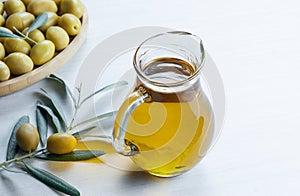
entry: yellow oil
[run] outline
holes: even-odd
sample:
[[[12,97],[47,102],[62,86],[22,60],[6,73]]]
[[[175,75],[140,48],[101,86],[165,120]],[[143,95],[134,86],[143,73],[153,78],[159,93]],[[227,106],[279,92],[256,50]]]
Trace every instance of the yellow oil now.
[[[207,152],[212,142],[214,131],[214,122],[212,110],[206,96],[201,90],[199,85],[194,85],[188,92],[176,94],[165,94],[151,91],[150,89],[146,89],[152,97],[151,101],[147,103],[143,103],[134,110],[127,125],[125,139],[137,147],[138,153],[131,157],[135,164],[151,174],[162,177],[169,177],[178,175],[189,170],[197,164],[204,156]],[[118,130],[123,114],[131,102],[136,99],[135,95],[131,95],[122,105],[119,110],[115,123],[114,131]],[[136,83],[139,87],[140,82]]]

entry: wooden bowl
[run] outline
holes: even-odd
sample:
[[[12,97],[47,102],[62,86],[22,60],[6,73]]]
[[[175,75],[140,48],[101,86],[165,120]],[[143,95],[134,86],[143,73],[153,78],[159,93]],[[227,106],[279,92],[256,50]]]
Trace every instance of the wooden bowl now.
[[[0,96],[6,95],[22,89],[31,85],[43,79],[53,72],[59,68],[75,54],[80,47],[84,41],[87,33],[88,21],[88,15],[86,11],[85,11],[82,18],[82,26],[80,32],[75,36],[67,47],[62,51],[57,54],[53,59],[46,63],[38,67],[35,67],[31,72],[15,77],[3,82],[0,82]]]

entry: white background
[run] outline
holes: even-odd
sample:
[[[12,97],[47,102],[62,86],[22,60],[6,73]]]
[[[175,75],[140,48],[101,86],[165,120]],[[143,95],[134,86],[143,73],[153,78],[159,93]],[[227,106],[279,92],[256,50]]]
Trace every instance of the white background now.
[[[300,159],[299,155],[300,143],[300,120],[300,90],[299,85],[300,67],[300,3],[296,0],[257,0],[247,1],[229,0],[225,1],[173,0],[154,0],[150,1],[130,0],[99,1],[85,0],[84,2],[88,10],[90,20],[88,33],[86,41],[75,57],[55,73],[61,76],[72,86],[75,82],[77,71],[83,60],[94,47],[103,40],[113,34],[130,28],[142,26],[160,26],[189,31],[203,37],[206,48],[216,63],[223,78],[227,100],[226,121],[220,138],[216,146],[204,160],[196,168],[181,176],[169,179],[162,179],[149,176],[143,173],[122,171],[100,163],[86,163],[64,164],[40,162],[34,164],[47,169],[66,180],[81,190],[82,195],[209,195],[273,195],[298,195],[300,191]],[[40,87],[48,87],[48,82],[42,81],[31,87],[16,93],[0,98],[0,160],[4,160],[7,143],[11,128],[18,118],[26,113],[33,116],[34,106],[36,100],[32,94]],[[0,195],[55,195],[55,192],[27,175],[0,172]]]

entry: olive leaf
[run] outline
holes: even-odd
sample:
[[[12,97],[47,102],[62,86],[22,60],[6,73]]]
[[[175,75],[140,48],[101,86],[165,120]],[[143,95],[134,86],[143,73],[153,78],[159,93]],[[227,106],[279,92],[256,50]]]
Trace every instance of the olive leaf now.
[[[110,112],[103,114],[97,116],[86,120],[79,123],[71,127],[70,126],[70,130],[76,127],[80,126],[84,124],[93,122],[98,120],[102,120],[106,118],[108,118],[115,115],[117,112],[118,111],[112,111],[114,112]]]
[[[28,36],[29,33],[34,30],[40,27],[45,24],[48,19],[48,15],[47,13],[43,13],[41,14],[35,18],[35,19],[32,23],[28,28],[26,32],[26,36]]]
[[[50,187],[51,187],[59,191],[69,195],[79,196],[80,194],[80,192],[73,186],[68,183],[62,179],[52,174],[47,171],[40,169],[34,167],[24,162],[23,162],[25,167],[31,176],[42,182]]]
[[[66,120],[63,110],[61,106],[56,99],[53,98],[55,97],[50,96],[48,92],[45,90],[41,88],[42,91],[44,96],[49,100],[52,106],[51,108],[58,118],[61,125],[62,131],[65,131],[67,128]]]
[[[52,122],[54,125],[57,132],[61,132],[62,131],[62,127],[58,118],[51,108],[45,105],[38,103],[37,106],[37,108],[39,108],[48,114],[49,117],[51,118]]]
[[[59,77],[53,74],[50,74],[48,78],[58,82],[61,86],[62,85],[65,90],[66,93],[70,95],[68,96],[70,96],[72,100],[74,105],[76,104],[75,96],[74,95],[68,86],[65,82],[64,80],[63,80]]]
[[[84,98],[80,104],[81,105],[89,99],[96,95],[97,94],[110,90],[114,88],[124,86],[128,84],[126,81],[119,81],[121,82],[117,82],[106,86],[98,90],[85,98]]]
[[[48,122],[46,114],[38,107],[36,109],[36,118],[37,128],[40,136],[40,140],[43,148],[44,147],[45,147],[47,140],[48,124]],[[42,104],[39,100],[37,103],[37,105],[40,104],[40,105]]]
[[[4,30],[2,29],[0,29],[0,37],[11,38],[21,38],[19,36],[12,33]]]
[[[88,133],[92,130],[96,128],[96,126],[91,126],[93,127],[89,127],[80,131],[76,132],[72,134],[76,139],[80,138],[81,136]]]
[[[15,158],[16,155],[19,149],[19,147],[16,140],[16,133],[19,128],[25,123],[29,123],[29,116],[22,116],[15,125],[13,129],[8,143],[6,156],[6,160],[10,160],[14,158]]]
[[[79,161],[86,160],[98,157],[105,154],[105,152],[104,151],[94,150],[77,150],[70,153],[61,155],[51,154],[52,153],[42,154],[37,155],[34,157],[41,159],[55,161]]]

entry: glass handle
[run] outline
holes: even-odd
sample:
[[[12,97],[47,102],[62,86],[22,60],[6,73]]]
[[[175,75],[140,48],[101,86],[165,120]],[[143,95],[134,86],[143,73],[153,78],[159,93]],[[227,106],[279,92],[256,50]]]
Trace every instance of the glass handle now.
[[[131,94],[138,94],[137,99],[134,100],[128,107],[124,113],[119,127],[118,130],[114,131],[118,134],[113,134],[113,146],[117,152],[123,155],[128,156],[132,156],[138,153],[138,149],[135,145],[130,142],[125,140],[126,130],[128,123],[129,120],[131,115],[138,106],[145,102],[149,102],[151,98],[150,97],[149,95],[143,87],[139,87],[139,89]]]

